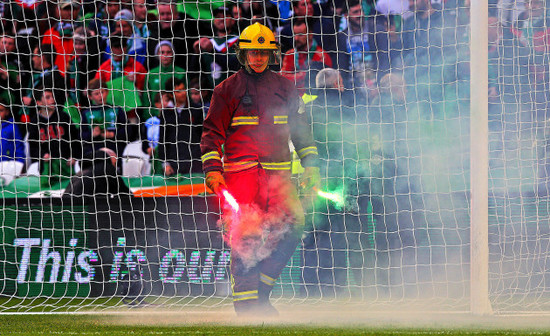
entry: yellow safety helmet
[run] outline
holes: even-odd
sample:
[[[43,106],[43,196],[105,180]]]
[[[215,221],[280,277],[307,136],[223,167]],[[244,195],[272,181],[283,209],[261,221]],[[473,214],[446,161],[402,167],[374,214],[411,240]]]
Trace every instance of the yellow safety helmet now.
[[[279,50],[279,45],[272,31],[267,27],[259,23],[254,23],[243,30],[239,38],[238,43],[238,47],[241,49],[258,49]]]
[[[280,64],[280,44],[276,41],[274,33],[267,27],[259,23],[255,23],[245,28],[239,37],[238,43],[235,44],[235,48],[238,60],[246,69],[250,71],[246,61],[246,51],[251,50],[272,50],[273,52],[269,60],[269,65]]]

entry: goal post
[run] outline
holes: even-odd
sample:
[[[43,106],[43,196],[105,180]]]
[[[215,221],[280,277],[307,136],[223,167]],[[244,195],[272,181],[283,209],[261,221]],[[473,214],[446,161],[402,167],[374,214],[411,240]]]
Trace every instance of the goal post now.
[[[471,94],[470,113],[470,219],[470,309],[473,314],[484,315],[493,313],[489,299],[489,251],[488,228],[489,214],[488,192],[489,164],[488,104],[488,0],[471,1],[471,3],[470,14],[471,18],[470,29],[470,66],[471,75],[470,90]]]

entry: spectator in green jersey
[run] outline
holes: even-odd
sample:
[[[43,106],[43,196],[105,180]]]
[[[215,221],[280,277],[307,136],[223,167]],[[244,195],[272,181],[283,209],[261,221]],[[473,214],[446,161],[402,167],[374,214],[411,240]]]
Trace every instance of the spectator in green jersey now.
[[[175,56],[175,52],[172,43],[166,40],[164,40],[159,42],[155,49],[155,54],[159,61],[159,66],[150,70],[147,75],[146,84],[146,90],[143,96],[144,103],[146,107],[153,107],[154,98],[156,94],[164,90],[166,81],[171,78],[176,78],[184,80],[186,83],[186,70],[174,64]],[[158,115],[159,110],[152,110],[150,115],[144,116],[146,120],[147,118],[153,115]]]
[[[203,37],[194,43],[194,51],[199,55],[198,59],[200,63],[200,67],[207,76],[210,82],[210,86],[214,87],[240,69],[240,65],[234,53],[230,52],[233,45],[238,40],[238,36],[234,33],[235,21],[228,9],[224,7],[220,7],[213,11],[213,22],[214,34],[213,38]]]
[[[91,143],[93,152],[104,147],[111,149],[120,157],[128,141],[131,137],[132,127],[128,124],[125,112],[122,108],[109,105],[107,99],[109,91],[105,83],[98,79],[92,79],[88,85],[88,96],[90,100],[90,107],[84,110],[82,114],[82,126],[83,138]]]

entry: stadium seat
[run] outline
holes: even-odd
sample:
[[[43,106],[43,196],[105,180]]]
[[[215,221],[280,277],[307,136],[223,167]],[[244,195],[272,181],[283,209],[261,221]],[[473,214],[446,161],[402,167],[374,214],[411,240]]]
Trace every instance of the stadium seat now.
[[[28,176],[40,176],[39,162],[34,162],[28,166],[26,174]]]
[[[141,141],[135,141],[127,145],[123,153],[122,158],[122,175],[125,177],[140,177],[150,175],[151,167],[148,155],[141,150]]]
[[[0,164],[0,179],[1,179],[0,183],[4,186],[9,185],[14,179],[20,175],[23,169],[24,165],[22,162],[14,161],[2,161]]]

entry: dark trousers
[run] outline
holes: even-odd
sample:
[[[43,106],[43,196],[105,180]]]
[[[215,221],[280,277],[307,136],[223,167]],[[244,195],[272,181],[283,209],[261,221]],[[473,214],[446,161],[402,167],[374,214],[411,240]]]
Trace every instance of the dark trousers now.
[[[224,208],[224,223],[226,227],[226,237],[231,247],[231,278],[235,311],[240,312],[254,309],[259,306],[269,304],[269,296],[276,281],[297,247],[303,231],[304,221],[303,211],[295,188],[290,179],[290,172],[266,171],[259,166],[239,172],[224,173],[229,192],[236,198],[241,210],[237,213],[228,208]]]

